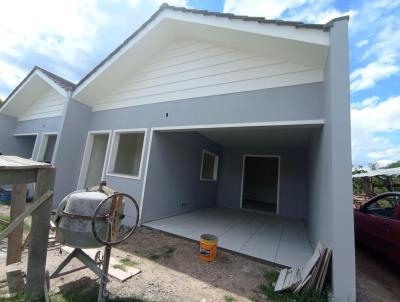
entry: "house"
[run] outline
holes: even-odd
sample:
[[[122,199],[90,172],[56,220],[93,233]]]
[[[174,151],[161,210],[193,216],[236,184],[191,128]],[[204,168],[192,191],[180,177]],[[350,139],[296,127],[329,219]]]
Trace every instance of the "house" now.
[[[0,136],[13,140],[9,148],[2,143],[3,152],[21,152],[22,148],[11,147],[21,134],[42,137],[48,133],[58,132],[52,161],[57,167],[56,202],[75,188],[86,188],[105,178],[109,186],[132,195],[140,203],[140,222],[145,225],[196,240],[203,231],[218,235],[220,247],[287,266],[304,264],[318,241],[323,241],[333,249],[332,274],[333,294],[337,301],[355,301],[355,270],[352,205],[349,86],[347,17],[337,18],[323,25],[271,20],[162,5],[153,16],[88,74],[75,86],[37,68],[28,77],[11,95],[0,114],[11,123],[0,130]],[[31,154],[33,138],[29,137],[20,144],[31,146],[25,155]],[[41,155],[44,147],[32,150],[33,158],[43,159]]]

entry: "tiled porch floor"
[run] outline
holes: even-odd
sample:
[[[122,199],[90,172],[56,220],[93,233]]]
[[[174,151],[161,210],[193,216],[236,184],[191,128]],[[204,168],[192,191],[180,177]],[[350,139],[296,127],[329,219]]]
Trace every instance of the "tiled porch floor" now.
[[[219,239],[218,246],[237,252],[272,262],[287,266],[303,266],[313,253],[304,222],[298,219],[291,219],[272,215],[253,212],[242,210],[219,208],[210,208],[185,214],[144,223],[143,225],[156,229],[195,240],[199,240],[201,234],[207,233],[216,235]]]

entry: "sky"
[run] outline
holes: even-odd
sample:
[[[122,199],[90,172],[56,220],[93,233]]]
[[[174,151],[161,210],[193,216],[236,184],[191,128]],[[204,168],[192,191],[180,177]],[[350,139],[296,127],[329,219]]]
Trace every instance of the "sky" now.
[[[309,23],[325,23],[335,17],[349,15],[350,69],[352,134],[352,156],[354,165],[365,165],[374,162],[384,165],[400,159],[400,0],[365,1],[327,0],[171,0],[167,2],[171,5],[269,18],[301,21]],[[0,31],[0,98],[4,100],[11,91],[27,74],[36,64],[76,83],[154,13],[164,0],[14,0],[3,1],[1,6]]]

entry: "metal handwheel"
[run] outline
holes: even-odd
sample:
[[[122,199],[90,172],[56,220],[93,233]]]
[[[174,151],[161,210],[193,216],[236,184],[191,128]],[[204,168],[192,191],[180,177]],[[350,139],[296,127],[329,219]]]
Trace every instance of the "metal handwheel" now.
[[[92,220],[92,231],[95,238],[101,243],[107,246],[110,246],[118,244],[128,239],[134,232],[137,226],[139,218],[139,207],[137,203],[133,197],[127,194],[123,193],[115,193],[102,201],[96,208],[93,215]],[[133,205],[136,212],[135,217],[131,217],[134,221],[131,229],[127,232],[120,234],[121,228],[124,228],[120,224],[122,220],[126,218],[123,212],[125,205],[126,200]],[[96,223],[100,217],[105,217],[109,228],[106,233],[107,238],[101,238],[98,232],[96,227]],[[110,212],[105,215],[99,215],[100,212]],[[108,211],[108,203],[111,203],[109,207],[110,208]]]

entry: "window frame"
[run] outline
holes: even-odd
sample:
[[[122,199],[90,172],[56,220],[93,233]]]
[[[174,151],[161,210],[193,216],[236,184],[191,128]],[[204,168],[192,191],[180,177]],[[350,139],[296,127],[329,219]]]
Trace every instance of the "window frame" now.
[[[108,158],[107,164],[106,175],[108,176],[140,180],[142,176],[143,164],[145,149],[147,138],[147,128],[135,128],[133,129],[119,129],[113,131],[112,136],[111,146]],[[142,151],[140,156],[139,171],[137,176],[133,175],[118,173],[113,172],[115,165],[118,149],[119,142],[119,138],[121,134],[128,134],[131,133],[143,133],[144,135],[143,142]]]
[[[212,152],[205,149],[203,149],[202,152],[202,157],[200,171],[200,181],[203,181],[214,182],[218,181],[219,160],[219,156],[216,154]],[[214,162],[213,175],[213,179],[203,178],[203,170],[204,158],[204,154],[210,155],[214,157]]]
[[[370,209],[371,206],[375,204],[378,204],[378,202],[387,198],[393,198],[398,202],[400,201],[400,197],[398,196],[392,195],[394,196],[386,196],[378,199],[372,202],[366,206],[366,214],[373,216],[381,217],[382,218],[396,220],[393,215],[393,213],[397,207],[399,207],[400,204],[395,205],[392,209],[392,214],[389,218],[389,216],[385,216],[371,210]]]

